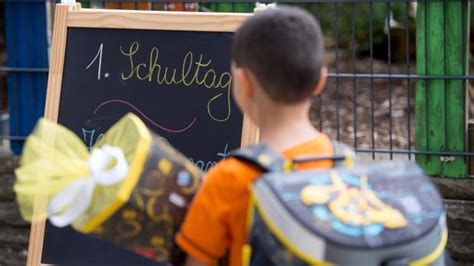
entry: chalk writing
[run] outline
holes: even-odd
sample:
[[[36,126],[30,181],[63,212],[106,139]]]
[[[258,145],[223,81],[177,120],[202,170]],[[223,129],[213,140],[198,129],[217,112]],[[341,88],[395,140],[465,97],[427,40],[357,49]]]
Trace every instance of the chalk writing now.
[[[165,131],[172,133],[179,133],[183,132],[187,130],[193,126],[197,119],[197,117],[194,117],[192,121],[185,127],[180,129],[171,129],[164,126],[156,122],[145,114],[138,108],[132,104],[126,101],[118,99],[112,99],[114,100],[109,100],[102,103],[98,105],[94,111],[95,115],[103,106],[114,103],[124,104],[128,106],[136,112],[142,117],[149,122],[155,126]]]
[[[137,64],[134,60],[134,56],[139,50],[139,42],[133,42],[127,50],[120,47],[121,54],[129,58],[130,68],[128,74],[122,73],[122,80],[128,80],[134,78],[141,80],[150,82],[154,81],[159,84],[191,86],[193,84],[197,84],[209,89],[224,89],[224,92],[220,92],[211,98],[207,104],[208,115],[214,120],[220,122],[224,122],[228,120],[231,114],[231,99],[230,91],[232,83],[232,75],[228,72],[224,72],[219,75],[211,66],[212,59],[205,60],[203,54],[199,54],[199,59],[195,60],[193,52],[187,52],[182,61],[182,67],[180,71],[175,68],[165,67],[158,63],[159,55],[159,47],[154,47],[150,50],[148,63],[141,63]],[[218,117],[214,114],[213,107],[213,103],[220,99],[225,100],[227,108],[225,115],[222,117]]]
[[[95,143],[97,141],[101,139],[104,135],[103,133],[98,134],[96,138],[95,135],[96,135],[96,131],[95,129],[89,130],[82,128],[82,132],[84,143],[85,143],[87,148],[90,150]]]
[[[98,68],[97,79],[100,80],[101,78],[102,59],[103,49],[103,44],[102,42],[99,48],[97,53],[93,59],[86,68],[87,69],[89,69],[97,59],[99,59],[98,64]],[[105,77],[109,77],[110,74],[106,72]]]
[[[204,172],[206,172],[212,167],[218,163],[215,161],[209,161],[205,162],[202,160],[195,160],[192,158],[190,158],[188,159]],[[216,154],[217,156],[222,158],[223,159],[229,156],[231,154],[226,150],[228,149],[228,145],[226,143],[226,145],[223,152],[220,152]]]

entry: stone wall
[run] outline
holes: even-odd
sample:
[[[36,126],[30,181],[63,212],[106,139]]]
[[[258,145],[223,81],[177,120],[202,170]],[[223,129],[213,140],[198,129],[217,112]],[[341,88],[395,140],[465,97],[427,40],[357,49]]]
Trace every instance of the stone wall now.
[[[14,199],[13,187],[14,177],[13,171],[17,164],[17,158],[10,156],[1,155],[0,158],[0,266],[21,265],[25,265],[26,261],[29,235],[29,225],[22,220],[15,202]]]
[[[434,182],[438,187],[443,196],[445,205],[447,212],[447,219],[449,231],[448,248],[453,259],[457,265],[474,265],[474,179],[459,179],[433,178]]]
[[[448,217],[449,236],[448,243],[448,248],[453,259],[456,265],[474,265],[474,179],[468,179],[456,180],[440,178],[433,178],[433,180],[438,186],[443,195]],[[25,265],[27,252],[29,233],[29,225],[22,221],[17,206],[14,201],[14,194],[12,188],[14,180],[14,176],[13,171],[17,164],[17,157],[0,155],[0,266],[7,265]]]

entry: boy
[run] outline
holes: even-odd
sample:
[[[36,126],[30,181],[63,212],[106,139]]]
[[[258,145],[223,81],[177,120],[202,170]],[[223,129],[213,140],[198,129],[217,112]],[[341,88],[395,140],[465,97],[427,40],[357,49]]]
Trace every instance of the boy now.
[[[311,96],[319,94],[325,84],[327,72],[323,62],[324,48],[323,39],[319,25],[308,12],[295,8],[285,7],[265,10],[256,14],[244,22],[234,35],[232,50],[233,93],[239,107],[260,129],[261,142],[278,151],[288,158],[308,154],[332,155],[334,151],[329,138],[312,127],[309,117]],[[194,200],[180,231],[176,238],[178,245],[188,254],[187,265],[212,265],[227,254],[231,266],[242,266],[242,248],[247,239],[246,223],[249,200],[249,186],[261,173],[254,167],[234,158],[228,158],[220,162],[208,172],[200,189]],[[330,161],[297,164],[297,169],[320,168],[328,168],[333,165]]]

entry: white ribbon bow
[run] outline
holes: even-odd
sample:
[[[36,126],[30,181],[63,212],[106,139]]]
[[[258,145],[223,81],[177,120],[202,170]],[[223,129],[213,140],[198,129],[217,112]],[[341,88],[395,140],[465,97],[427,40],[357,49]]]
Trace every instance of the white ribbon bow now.
[[[121,148],[104,145],[93,150],[88,160],[91,176],[82,178],[73,182],[63,190],[54,196],[48,205],[48,211],[50,222],[57,227],[63,227],[70,224],[84,213],[88,208],[92,200],[94,189],[97,184],[102,185],[113,185],[124,179],[128,172],[128,163]],[[113,158],[116,160],[115,164],[109,171],[107,167]]]

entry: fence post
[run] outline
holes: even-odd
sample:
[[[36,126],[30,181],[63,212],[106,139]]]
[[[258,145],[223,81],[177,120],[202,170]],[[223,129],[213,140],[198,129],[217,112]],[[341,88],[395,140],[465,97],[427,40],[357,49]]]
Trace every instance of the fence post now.
[[[46,3],[44,1],[38,2],[6,1],[4,7],[6,34],[7,62],[8,67],[43,68],[48,68],[47,21]],[[47,77],[47,73],[15,72],[9,72],[7,76],[8,94],[8,101],[10,117],[9,119],[10,135],[19,136],[26,136],[30,133],[38,118],[43,115],[45,101]],[[17,140],[11,140],[11,150],[17,154],[21,151],[23,145],[23,141]]]
[[[425,1],[418,3],[417,18],[417,74],[431,76],[466,76],[468,59],[467,46],[469,33],[469,6],[468,1],[449,2],[450,3]],[[417,81],[416,98],[416,122],[415,139],[416,149],[421,151],[452,152],[466,152],[466,79],[441,79],[421,79]],[[463,156],[445,157],[439,155],[416,155],[416,161],[428,175],[454,178],[467,176],[467,160]]]

